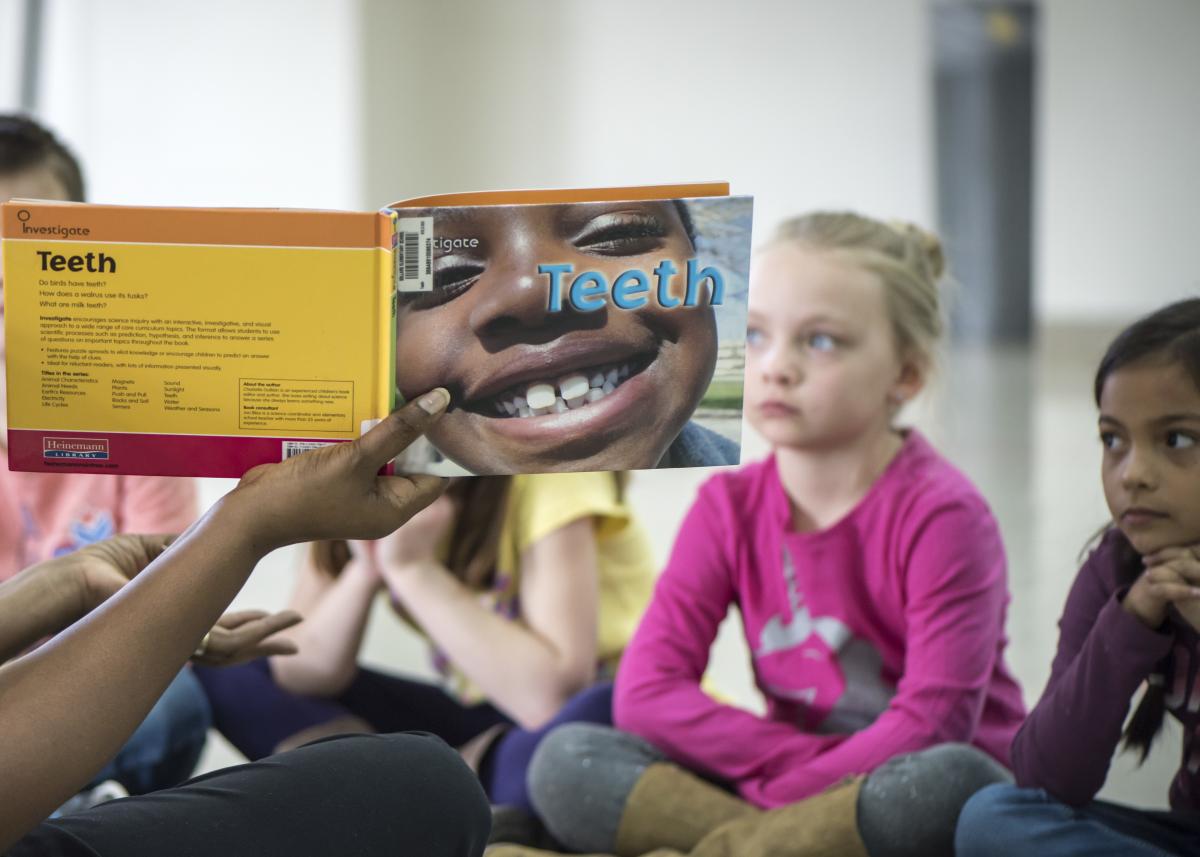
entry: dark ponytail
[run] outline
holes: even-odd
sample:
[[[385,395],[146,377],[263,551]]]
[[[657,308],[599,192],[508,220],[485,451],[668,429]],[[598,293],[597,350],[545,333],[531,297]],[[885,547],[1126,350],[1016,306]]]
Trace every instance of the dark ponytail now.
[[[1141,319],[1121,332],[1109,346],[1099,365],[1094,381],[1094,397],[1098,407],[1107,377],[1119,369],[1149,359],[1182,366],[1200,391],[1200,298],[1192,298],[1169,305]],[[1145,761],[1165,719],[1166,707],[1165,675],[1160,665],[1149,677],[1146,690],[1123,735],[1124,749],[1140,752],[1139,764]],[[1118,565],[1117,580],[1120,587],[1130,587],[1143,571],[1142,559],[1125,536],[1111,525],[1103,531],[1104,539],[1113,538]]]

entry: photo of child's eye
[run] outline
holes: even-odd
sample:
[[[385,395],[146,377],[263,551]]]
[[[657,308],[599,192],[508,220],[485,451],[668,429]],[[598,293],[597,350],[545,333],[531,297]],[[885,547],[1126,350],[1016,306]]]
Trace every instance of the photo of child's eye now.
[[[454,464],[444,467],[406,459],[405,466],[454,473],[493,474],[631,469],[729,464],[739,461],[742,360],[751,209],[747,197],[695,200],[625,201],[564,205],[477,206],[400,212],[434,218],[431,291],[398,294],[396,380],[402,399],[442,385],[452,393],[452,407],[428,436],[433,446]]]

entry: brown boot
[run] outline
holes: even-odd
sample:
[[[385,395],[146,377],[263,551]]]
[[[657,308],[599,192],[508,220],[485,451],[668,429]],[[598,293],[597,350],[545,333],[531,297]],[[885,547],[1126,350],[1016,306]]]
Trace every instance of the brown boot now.
[[[710,833],[689,852],[689,857],[869,857],[857,827],[857,800],[865,777],[856,777],[800,802],[766,812],[757,816],[732,820]]]
[[[661,761],[649,766],[635,784],[626,801],[618,828],[614,853],[619,857],[663,857],[674,852],[686,854],[709,833],[724,823],[762,813],[757,808],[675,764]],[[654,849],[665,849],[661,854]]]

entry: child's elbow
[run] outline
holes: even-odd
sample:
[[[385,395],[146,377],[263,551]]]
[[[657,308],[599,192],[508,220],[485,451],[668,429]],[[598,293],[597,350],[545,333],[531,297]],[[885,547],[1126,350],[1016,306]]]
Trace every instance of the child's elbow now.
[[[513,712],[514,719],[522,729],[533,731],[540,730],[556,717],[570,702],[596,683],[596,670],[594,666],[590,666],[563,670],[556,675],[550,676],[538,691],[529,695],[519,710]]]

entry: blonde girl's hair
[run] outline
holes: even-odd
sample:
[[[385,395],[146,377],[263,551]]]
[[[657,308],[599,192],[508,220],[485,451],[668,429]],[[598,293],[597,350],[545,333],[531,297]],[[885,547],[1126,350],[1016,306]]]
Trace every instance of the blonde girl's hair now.
[[[793,242],[812,248],[835,253],[854,265],[876,274],[884,284],[886,304],[901,358],[914,361],[925,371],[936,366],[937,347],[945,330],[944,309],[939,286],[945,272],[945,258],[940,238],[916,225],[902,221],[885,222],[850,212],[815,212],[787,219],[779,225],[767,246]]]

